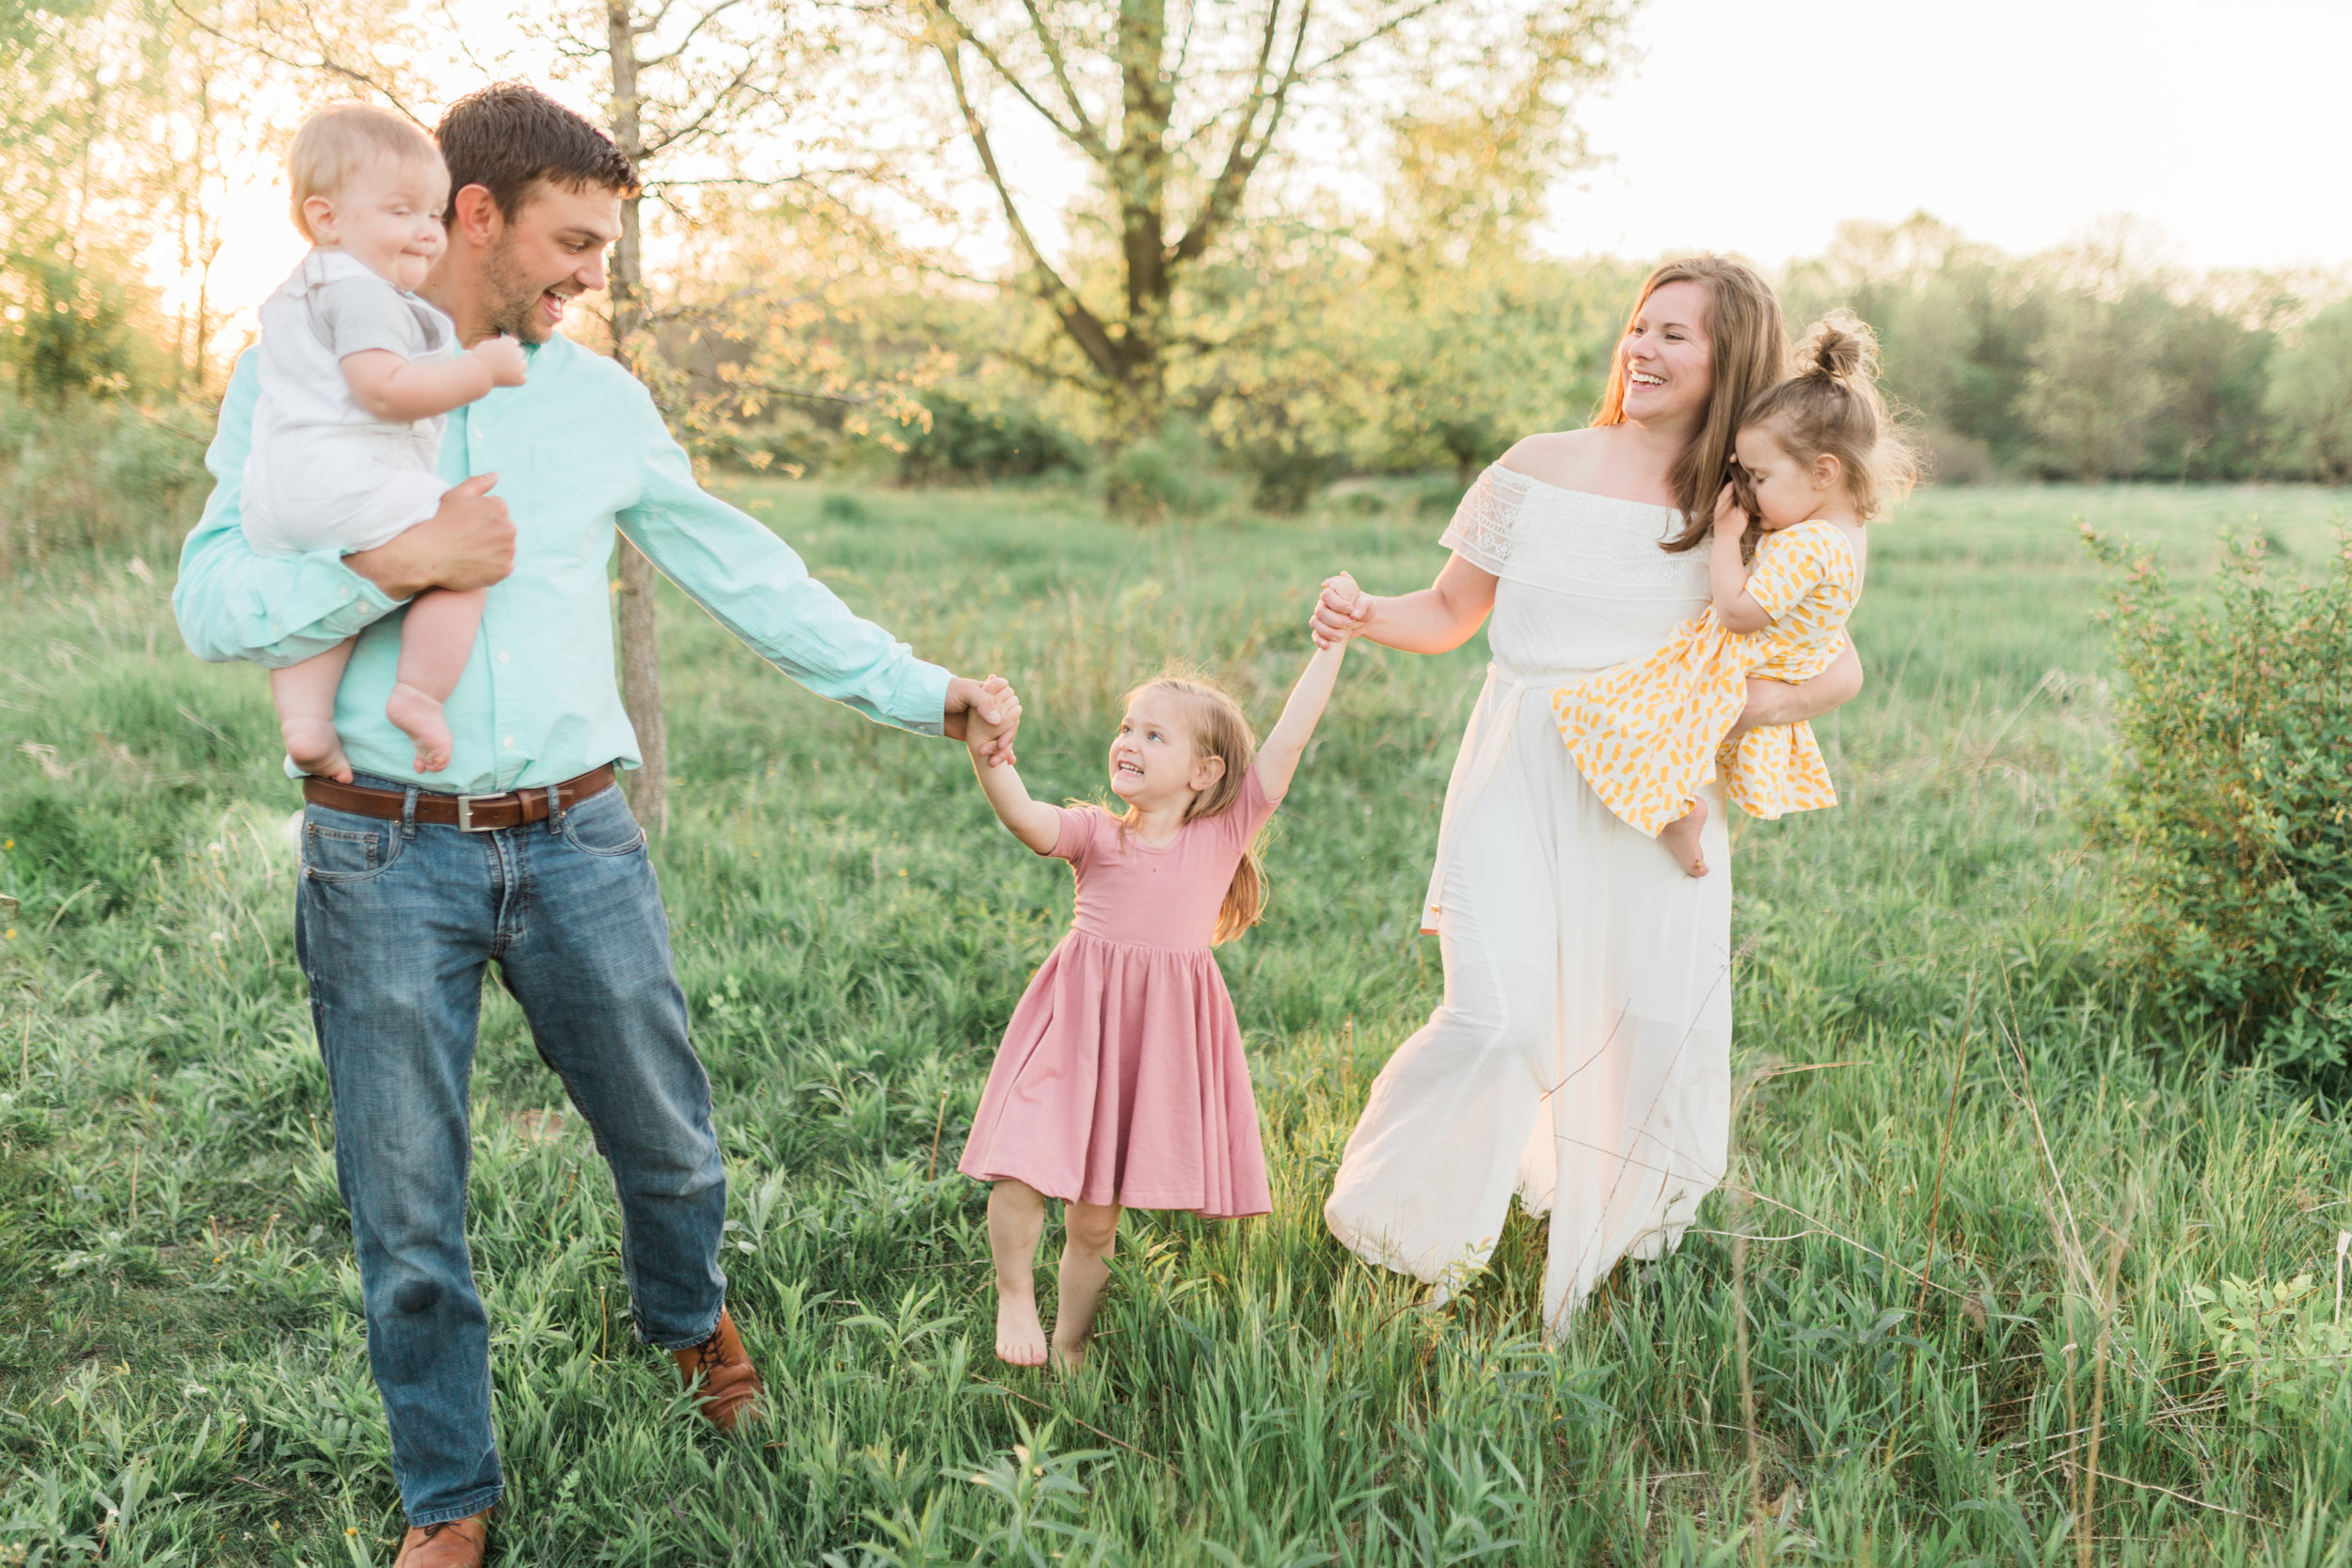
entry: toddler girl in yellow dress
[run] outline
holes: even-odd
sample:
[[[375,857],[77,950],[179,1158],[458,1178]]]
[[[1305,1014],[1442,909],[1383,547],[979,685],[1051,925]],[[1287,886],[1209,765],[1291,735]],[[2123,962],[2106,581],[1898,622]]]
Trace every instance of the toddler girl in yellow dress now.
[[[1756,817],[1834,806],[1837,798],[1809,723],[1755,729],[1730,742],[1751,676],[1800,683],[1821,673],[1845,649],[1845,624],[1860,594],[1867,552],[1864,526],[1911,478],[1914,467],[1875,387],[1876,345],[1868,326],[1841,311],[1816,323],[1796,354],[1797,373],[1757,396],[1742,415],[1735,445],[1738,480],[1718,499],[1711,538],[1712,604],[1647,657],[1582,678],[1551,693],[1561,733],[1583,776],[1617,816],[1665,844],[1691,877],[1707,875],[1699,840],[1708,811],[1695,790],[1720,773],[1729,798]],[[1745,544],[1751,526],[1761,531],[1751,550]]]

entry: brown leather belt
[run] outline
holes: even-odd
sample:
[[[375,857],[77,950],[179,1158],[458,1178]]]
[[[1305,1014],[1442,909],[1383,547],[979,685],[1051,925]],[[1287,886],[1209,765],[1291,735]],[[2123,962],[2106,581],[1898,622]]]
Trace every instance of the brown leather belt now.
[[[485,832],[508,829],[546,819],[550,814],[551,793],[558,809],[568,810],[613,786],[617,775],[610,763],[559,784],[485,795],[454,795],[419,790],[414,819],[422,824],[455,826],[462,832]],[[327,809],[375,818],[397,820],[404,818],[405,792],[342,784],[312,776],[303,780],[305,800]]]

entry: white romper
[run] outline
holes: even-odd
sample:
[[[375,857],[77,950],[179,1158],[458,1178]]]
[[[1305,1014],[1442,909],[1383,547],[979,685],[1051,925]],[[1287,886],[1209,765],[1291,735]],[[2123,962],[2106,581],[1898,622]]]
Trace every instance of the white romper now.
[[[259,393],[240,504],[243,532],[257,555],[280,556],[330,547],[348,553],[373,548],[434,515],[447,487],[437,474],[443,417],[409,421],[382,420],[359,406],[340,367],[343,356],[382,348],[412,361],[448,356],[454,350],[455,329],[447,316],[342,252],[313,249],[260,309]]]
[[[1677,1245],[1702,1197],[1723,1180],[1728,1154],[1731,861],[1720,783],[1698,787],[1712,811],[1701,837],[1712,876],[1692,879],[1652,840],[1616,816],[1588,784],[1560,739],[1548,694],[1569,680],[1647,655],[1708,603],[1708,556],[1660,550],[1683,521],[1676,510],[1563,489],[1496,465],[1467,494],[1441,543],[1499,579],[1488,633],[1492,660],[1452,775],[1422,924],[1440,937],[1445,1000],[1384,1066],[1347,1147],[1325,1214],[1332,1232],[1361,1258],[1455,1291],[1490,1258],[1514,1192],[1530,1213],[1550,1215],[1542,1320],[1552,1338],[1564,1334],[1569,1314],[1625,1256],[1653,1259]]]

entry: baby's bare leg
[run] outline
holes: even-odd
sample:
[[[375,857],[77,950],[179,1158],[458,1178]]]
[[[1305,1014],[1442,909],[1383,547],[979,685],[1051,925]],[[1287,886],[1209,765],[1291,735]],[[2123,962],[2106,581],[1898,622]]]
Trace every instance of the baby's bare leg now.
[[[1120,1211],[1119,1204],[1092,1205],[1072,1202],[1065,1206],[1065,1244],[1059,1266],[1059,1292],[1052,1352],[1055,1366],[1073,1370],[1083,1364],[1108,1275],[1107,1259],[1115,1245]]]
[[[1046,1361],[1046,1343],[1035,1299],[1034,1261],[1043,1225],[1044,1200],[1041,1194],[1019,1180],[1008,1179],[994,1182],[987,1211],[998,1306],[996,1352],[1001,1361],[1016,1366],[1037,1366]]]
[[[486,590],[463,591],[434,590],[421,594],[410,604],[404,620],[396,684],[386,706],[387,717],[416,744],[415,767],[419,772],[437,772],[449,767],[453,741],[443,713],[443,705],[456,685],[470,656],[485,602]]]
[[[1659,842],[1669,849],[1690,877],[1699,878],[1709,874],[1701,845],[1701,834],[1708,819],[1708,809],[1704,801],[1693,800],[1690,812],[1660,830]]]
[[[348,783],[354,774],[342,748],[334,723],[336,695],[355,642],[348,638],[328,650],[294,665],[270,672],[271,693],[281,722],[281,732],[290,758],[306,773]]]

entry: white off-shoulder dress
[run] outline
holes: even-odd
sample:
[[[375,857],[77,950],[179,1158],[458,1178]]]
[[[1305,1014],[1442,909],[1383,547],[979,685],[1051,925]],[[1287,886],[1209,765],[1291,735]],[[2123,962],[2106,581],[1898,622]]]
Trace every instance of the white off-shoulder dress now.
[[[1492,660],[1452,774],[1422,927],[1440,938],[1445,1000],[1385,1065],[1349,1143],[1325,1212],[1331,1231],[1360,1257],[1453,1291],[1488,1259],[1513,1196],[1550,1221],[1543,1301],[1546,1330],[1556,1338],[1575,1307],[1623,1257],[1654,1258],[1674,1247],[1726,1166],[1729,1116],[1731,877],[1721,785],[1701,786],[1710,811],[1702,844],[1712,875],[1692,879],[1662,847],[1616,816],[1583,780],[1559,735],[1549,694],[1570,679],[1646,656],[1709,602],[1707,553],[1660,550],[1682,524],[1677,510],[1563,489],[1498,466],[1486,469],[1461,503],[1441,543],[1499,578],[1488,637]]]

